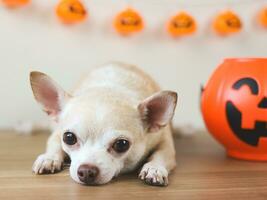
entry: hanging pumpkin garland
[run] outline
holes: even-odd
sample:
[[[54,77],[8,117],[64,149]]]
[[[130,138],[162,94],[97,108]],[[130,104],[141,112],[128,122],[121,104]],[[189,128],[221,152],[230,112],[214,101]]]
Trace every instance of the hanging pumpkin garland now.
[[[216,33],[223,36],[230,35],[241,31],[242,27],[242,23],[241,20],[238,15],[233,12],[234,11],[227,10],[217,15],[213,22],[213,28]]]
[[[128,35],[142,31],[144,27],[144,23],[142,18],[140,14],[138,12],[131,8],[129,8],[119,13],[115,18],[113,23],[115,30],[119,33],[123,35]]]
[[[31,1],[29,0],[1,0],[4,5],[8,7],[12,7],[11,8],[23,6],[29,3]]]
[[[114,28],[119,34],[124,35],[130,35],[142,31],[144,28],[144,21],[142,16],[135,10],[130,7],[117,14],[113,21]],[[86,9],[80,0],[60,0],[59,4],[57,5],[55,10],[56,14],[60,20],[64,23],[69,24],[73,24],[81,22],[85,20],[88,14]],[[234,12],[230,10],[225,10],[217,15],[214,19],[212,23],[212,28],[218,35],[225,36],[240,32],[243,28],[243,24],[239,16]],[[167,24],[167,31],[171,36],[176,37],[191,35],[196,32],[198,27],[195,18],[186,12],[182,11],[170,18]],[[257,22],[261,27],[267,28],[267,5],[258,12],[257,17]],[[0,3],[8,7],[19,7],[27,4],[32,0],[0,0]]]
[[[64,23],[68,24],[72,24],[80,22],[84,20],[87,16],[87,12],[85,8],[82,3],[78,0],[61,0],[59,4],[57,5],[56,9],[56,13],[59,19]]]
[[[179,12],[178,14],[172,17],[169,21],[167,25],[167,30],[170,35],[174,37],[178,37],[183,36],[190,35],[196,32],[197,28],[197,25],[195,20],[192,16],[185,12]]]
[[[261,10],[260,11],[258,15],[258,22],[262,27],[267,28],[267,7],[266,7]]]

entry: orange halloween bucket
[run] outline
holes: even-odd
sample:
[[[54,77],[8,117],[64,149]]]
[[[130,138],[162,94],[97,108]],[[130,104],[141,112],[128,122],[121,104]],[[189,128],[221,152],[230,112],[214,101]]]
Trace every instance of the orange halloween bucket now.
[[[267,161],[267,58],[234,58],[232,59],[226,59],[215,71],[203,89],[201,100],[201,108],[203,117],[206,125],[209,131],[226,149],[228,155],[240,159],[262,161]]]

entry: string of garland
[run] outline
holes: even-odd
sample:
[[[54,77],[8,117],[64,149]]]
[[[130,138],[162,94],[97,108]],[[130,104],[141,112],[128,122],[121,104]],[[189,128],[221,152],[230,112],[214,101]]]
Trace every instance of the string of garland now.
[[[130,35],[142,31],[144,28],[144,20],[141,14],[130,6],[116,15],[113,22],[114,28],[119,34],[124,35]],[[86,9],[80,0],[61,0],[56,7],[56,14],[61,21],[66,24],[74,24],[79,23],[85,20],[88,14]],[[170,18],[167,24],[167,31],[170,35],[174,37],[178,37],[190,35],[194,34],[197,30],[197,22],[195,18],[186,11],[180,11],[174,16]],[[222,36],[227,36],[241,31],[243,26],[242,20],[234,11],[230,10],[225,10],[220,13],[213,19],[212,26],[213,30],[218,34]],[[257,23],[261,26],[267,30],[267,5],[257,12]],[[30,3],[30,0],[0,0],[6,6],[10,8],[14,8],[22,6]],[[195,6],[204,5],[200,4],[194,5]],[[246,1],[242,1],[242,3],[246,3]]]

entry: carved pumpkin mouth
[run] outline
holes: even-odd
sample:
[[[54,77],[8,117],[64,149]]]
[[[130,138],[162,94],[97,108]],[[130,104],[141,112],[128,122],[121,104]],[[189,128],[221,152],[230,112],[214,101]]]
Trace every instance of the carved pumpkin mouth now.
[[[173,26],[176,28],[187,28],[191,27],[193,23],[192,22],[192,21],[184,19],[180,20],[174,20],[173,22]]]
[[[225,23],[228,24],[226,25],[232,28],[241,28],[242,26],[241,21],[239,19],[235,18],[229,18],[231,19],[227,19]]]
[[[251,146],[257,146],[261,137],[267,137],[267,97],[263,97],[253,110],[256,112],[254,113],[242,111],[235,105],[236,104],[229,99],[226,103],[226,117],[229,125],[233,133],[242,141]],[[246,94],[249,95],[257,96],[259,92],[259,88],[257,83],[254,79],[250,78],[242,78],[234,84],[232,88],[235,90],[239,90],[244,85],[248,86],[251,94]],[[252,127],[254,122],[254,127],[250,128],[242,128],[249,123],[251,123],[251,119],[252,119]],[[248,121],[245,120],[249,117]],[[249,114],[250,116],[245,116]],[[252,116],[254,118],[250,118]]]
[[[121,24],[125,26],[137,26],[141,23],[140,20],[135,19],[131,17],[123,17],[125,18],[121,19]]]
[[[86,10],[82,8],[79,4],[73,4],[68,7],[70,12],[75,14],[86,15],[87,14]]]
[[[229,100],[226,104],[226,114],[229,125],[234,134],[242,141],[249,145],[253,146],[257,146],[261,137],[267,137],[267,122],[261,121],[255,121],[255,125],[254,129],[243,129],[242,126],[242,112],[240,112],[236,106],[230,101]]]

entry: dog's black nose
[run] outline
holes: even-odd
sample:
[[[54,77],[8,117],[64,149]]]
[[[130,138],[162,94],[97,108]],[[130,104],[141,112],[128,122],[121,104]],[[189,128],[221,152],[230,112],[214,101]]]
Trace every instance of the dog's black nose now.
[[[78,169],[78,176],[81,182],[82,182],[89,185],[90,184],[94,184],[97,177],[99,173],[99,169],[95,166],[91,165],[81,165]]]

